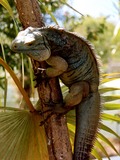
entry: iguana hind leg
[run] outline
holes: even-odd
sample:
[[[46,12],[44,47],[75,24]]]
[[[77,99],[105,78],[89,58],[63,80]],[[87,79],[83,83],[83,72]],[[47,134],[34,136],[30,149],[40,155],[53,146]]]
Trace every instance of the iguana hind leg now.
[[[89,92],[89,85],[88,83],[84,81],[80,81],[80,82],[75,83],[70,87],[69,88],[69,92],[64,99],[64,103],[62,104],[63,103],[59,104],[56,104],[55,108],[54,109],[56,110],[53,110],[57,113],[64,113],[62,114],[66,113],[65,114],[72,109],[74,109],[74,107],[80,103],[81,103],[81,102],[84,98],[88,96]]]
[[[75,83],[70,87],[69,92],[66,96],[64,100],[65,104],[64,106],[65,108],[72,107],[77,105],[81,102],[83,98],[87,97],[89,93],[89,85],[88,83],[84,81],[80,81],[80,82]]]

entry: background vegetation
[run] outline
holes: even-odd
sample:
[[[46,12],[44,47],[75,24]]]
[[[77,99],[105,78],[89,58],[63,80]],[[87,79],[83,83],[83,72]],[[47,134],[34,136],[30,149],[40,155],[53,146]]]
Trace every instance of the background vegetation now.
[[[120,100],[120,87],[114,87],[110,84],[108,87],[107,84],[108,82],[112,82],[113,80],[119,80],[120,76],[120,58],[119,54],[120,38],[120,28],[107,20],[107,17],[94,18],[90,16],[82,16],[81,13],[77,13],[79,16],[75,16],[70,12],[66,11],[65,6],[70,7],[66,0],[62,0],[58,1],[50,0],[48,1],[42,0],[38,2],[42,5],[41,10],[44,16],[45,21],[46,25],[60,25],[68,30],[77,32],[83,36],[87,39],[94,45],[96,52],[101,59],[102,63],[101,69],[102,71],[102,77],[101,84],[99,89],[102,97],[104,98],[102,106],[104,110],[102,115],[102,119],[103,119],[105,123],[101,123],[101,130],[96,141],[96,144],[92,154],[94,156],[98,158],[96,159],[101,159],[102,156],[106,156],[109,160],[109,155],[119,155],[120,153],[118,146],[115,144],[113,139],[113,145],[107,133],[114,135],[114,139],[117,140],[118,144],[120,143],[120,138],[119,133],[117,133],[106,125],[106,121],[113,121],[110,123],[116,122],[119,126],[120,120]],[[18,31],[22,29],[13,0],[8,0],[12,11],[7,7],[7,9],[0,0],[1,5],[0,6],[0,44],[1,42],[0,51],[0,57],[9,65],[20,80],[24,89],[25,89],[34,105],[37,101],[38,97],[35,88],[34,90],[33,75],[31,65],[29,58],[22,55],[17,54],[13,53],[10,49],[11,42],[15,37]],[[9,108],[13,111],[16,107],[17,109],[21,108],[26,108],[26,104],[19,93],[10,75],[6,72],[4,67],[0,65],[0,101],[1,117],[5,114],[4,110]],[[68,114],[68,125],[70,130],[71,140],[73,140],[74,136],[74,112]],[[109,146],[114,152],[109,153],[109,152],[102,144],[103,142]],[[3,129],[6,134],[8,131],[2,128],[3,124],[3,120],[0,119],[0,133]],[[26,113],[25,111],[23,115],[19,115],[18,121],[23,118]],[[12,117],[12,113],[9,117],[12,124]],[[64,93],[67,88],[63,87],[62,89]],[[3,145],[4,141],[0,141],[0,145]],[[11,125],[5,121],[6,126]],[[120,10],[118,1],[117,9]],[[28,118],[32,121],[30,116],[28,114]],[[27,126],[22,126],[21,130]],[[37,122],[38,124],[39,118],[36,119]],[[74,8],[73,12],[77,12]],[[2,138],[2,134],[0,134],[0,138]],[[6,146],[9,146],[6,141]],[[28,123],[24,120],[26,125]],[[14,15],[14,21],[12,20]],[[119,81],[115,82],[119,84]],[[17,116],[14,112],[14,116]],[[26,136],[28,133],[26,130]],[[20,150],[19,146],[17,149]],[[9,145],[11,142],[9,140]],[[3,2],[7,2],[6,0]]]

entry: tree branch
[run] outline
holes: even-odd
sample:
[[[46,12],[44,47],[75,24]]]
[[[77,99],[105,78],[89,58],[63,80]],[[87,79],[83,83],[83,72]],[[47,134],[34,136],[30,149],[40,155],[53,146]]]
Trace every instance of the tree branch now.
[[[48,145],[49,159],[52,160],[72,160],[72,153],[71,148],[68,131],[66,120],[65,116],[60,117],[62,118],[57,119],[56,115],[52,115],[49,119],[45,124],[45,129]],[[40,27],[44,26],[44,25],[41,13],[38,2],[37,0],[16,0],[16,5],[19,15],[19,17],[24,29],[28,27],[29,26],[36,27]],[[43,102],[53,101],[51,102],[61,102],[62,100],[62,96],[58,80],[57,78],[53,78],[49,80],[48,81],[47,85],[44,81],[38,86],[38,92],[41,102],[41,104],[43,112],[49,107]],[[38,67],[42,68],[46,68],[46,63],[44,62],[39,63],[39,62],[32,60],[33,67],[34,73]],[[48,115],[48,113],[46,113],[45,112],[44,117],[45,119]]]

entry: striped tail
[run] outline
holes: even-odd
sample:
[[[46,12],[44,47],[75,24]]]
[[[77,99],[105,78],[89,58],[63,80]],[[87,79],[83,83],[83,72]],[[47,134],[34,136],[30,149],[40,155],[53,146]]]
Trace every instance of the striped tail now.
[[[97,130],[100,118],[100,113],[101,109],[100,104],[100,96],[98,92],[94,93],[90,93],[88,97],[76,108],[76,133],[75,137],[74,152],[74,156],[73,160],[89,160],[90,156],[90,153],[92,149],[94,140],[96,137]]]

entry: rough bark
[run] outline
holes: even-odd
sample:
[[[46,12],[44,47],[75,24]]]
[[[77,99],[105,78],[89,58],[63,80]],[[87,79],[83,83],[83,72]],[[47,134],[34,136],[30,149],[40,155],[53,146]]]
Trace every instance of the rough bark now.
[[[52,160],[72,160],[72,154],[70,142],[69,137],[68,130],[66,122],[66,117],[64,116],[58,119],[55,114],[54,116],[51,116],[45,124],[45,128],[46,136],[48,144],[49,159]],[[44,24],[39,6],[38,1],[36,0],[15,0],[15,1],[19,16],[19,18],[22,24],[24,29],[28,27],[29,26],[36,27],[40,27],[44,26]],[[58,80],[57,78],[53,78],[49,80],[48,80],[47,84],[44,80],[38,87],[38,92],[41,102],[41,106],[43,111],[45,111],[48,107],[44,102],[52,101],[54,102],[58,102],[62,101],[62,96]],[[44,68],[46,67],[46,63],[44,62],[39,63],[39,62],[32,60],[33,68],[34,72],[36,72],[38,67]],[[45,118],[49,115],[48,114],[49,113],[44,114],[44,118]]]

